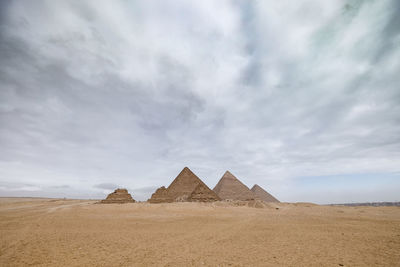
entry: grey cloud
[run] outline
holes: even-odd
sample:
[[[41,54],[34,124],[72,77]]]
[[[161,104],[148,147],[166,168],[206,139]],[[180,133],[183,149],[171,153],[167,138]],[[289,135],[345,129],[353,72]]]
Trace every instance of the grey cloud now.
[[[118,188],[119,186],[115,184],[111,183],[100,183],[102,184],[97,184],[93,186],[97,188],[104,189],[113,190]]]
[[[273,2],[204,1],[190,4],[180,1],[157,4],[140,1],[134,3],[116,2],[111,9],[106,1],[99,4],[88,1],[42,2],[13,1],[2,5],[0,36],[0,147],[0,179],[6,182],[17,180],[21,183],[56,192],[65,183],[65,192],[75,196],[74,190],[83,196],[100,194],[98,189],[113,190],[118,185],[133,189],[133,193],[141,200],[147,199],[157,187],[169,184],[183,166],[190,166],[211,188],[227,168],[248,183],[271,184],[284,201],[294,194],[278,183],[290,184],[301,176],[320,176],[338,174],[397,172],[400,165],[399,114],[400,93],[398,78],[398,28],[398,1],[339,1],[324,3],[317,1],[304,1],[294,4],[287,1]],[[316,202],[324,198],[316,195]]]
[[[134,192],[143,193],[153,192],[159,187],[155,186],[150,186],[146,187],[138,188],[133,189]]]
[[[386,24],[381,33],[380,37],[382,41],[379,47],[373,56],[374,63],[380,60],[384,59],[386,55],[395,48],[396,44],[396,38],[398,38],[400,34],[400,19],[399,15],[400,9],[400,3],[397,1],[391,1],[388,5],[389,10],[387,15]]]
[[[63,189],[72,188],[68,185],[59,185],[57,186],[52,186],[52,188],[59,189]]]

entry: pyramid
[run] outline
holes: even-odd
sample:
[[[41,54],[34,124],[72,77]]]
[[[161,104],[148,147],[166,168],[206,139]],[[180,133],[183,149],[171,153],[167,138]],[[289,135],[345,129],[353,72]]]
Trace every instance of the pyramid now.
[[[211,202],[215,201],[220,200],[220,199],[215,192],[208,188],[206,185],[202,184],[198,184],[197,186],[191,194],[188,199],[189,201],[194,202]]]
[[[251,189],[252,192],[261,200],[267,202],[281,202],[278,200],[266,191],[261,187],[259,185],[255,184]]]
[[[185,167],[174,180],[169,186],[168,188],[162,187],[156,190],[156,191],[149,200],[150,203],[173,202],[196,201],[213,201],[220,200],[217,195],[194,174],[189,168]]]
[[[127,189],[116,189],[113,193],[109,194],[106,199],[100,201],[102,202],[99,202],[105,204],[120,203],[134,203],[135,201],[132,197],[128,192]]]
[[[175,201],[178,200],[183,201],[187,199],[191,194],[197,186],[199,184],[204,184],[189,168],[185,167],[174,180],[170,185],[168,188],[168,195],[172,197]]]
[[[168,193],[167,188],[166,188],[163,186],[159,188],[154,192],[151,197],[148,201],[151,203],[158,203],[173,202],[173,200],[172,198],[168,196]]]
[[[253,200],[257,198],[253,192],[245,185],[232,174],[227,170],[213,190],[221,199],[226,200]]]

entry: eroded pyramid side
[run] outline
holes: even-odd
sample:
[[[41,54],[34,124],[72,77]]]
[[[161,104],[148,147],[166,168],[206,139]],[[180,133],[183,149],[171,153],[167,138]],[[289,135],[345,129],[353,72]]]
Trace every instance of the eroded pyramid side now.
[[[148,201],[151,203],[166,203],[173,202],[173,200],[168,194],[167,188],[166,188],[163,186],[159,188],[154,192],[151,197]]]
[[[191,194],[188,199],[188,201],[195,202],[212,202],[221,200],[216,193],[206,186],[207,185],[202,184],[198,184]]]

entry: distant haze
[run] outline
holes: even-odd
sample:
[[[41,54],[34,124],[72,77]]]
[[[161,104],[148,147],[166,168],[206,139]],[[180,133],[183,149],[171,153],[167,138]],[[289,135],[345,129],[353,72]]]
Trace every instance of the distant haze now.
[[[127,188],[136,200],[146,200],[157,187],[169,184],[186,165],[212,189],[225,171],[229,170],[250,188],[257,183],[281,201],[307,201],[321,203],[400,201],[400,0],[344,1],[182,1],[34,1],[6,0],[0,2],[0,196],[29,196],[103,198],[117,187]]]

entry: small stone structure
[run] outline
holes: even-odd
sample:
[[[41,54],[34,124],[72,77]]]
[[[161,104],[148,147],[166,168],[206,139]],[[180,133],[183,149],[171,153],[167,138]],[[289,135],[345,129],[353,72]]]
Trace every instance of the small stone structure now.
[[[198,184],[194,190],[191,194],[188,199],[188,201],[195,202],[212,202],[218,200],[220,200],[216,193],[203,184]]]
[[[116,189],[113,193],[109,194],[106,199],[100,201],[102,202],[99,203],[106,204],[111,204],[116,203],[120,204],[125,203],[134,203],[135,201],[132,197],[128,192],[127,189]]]

